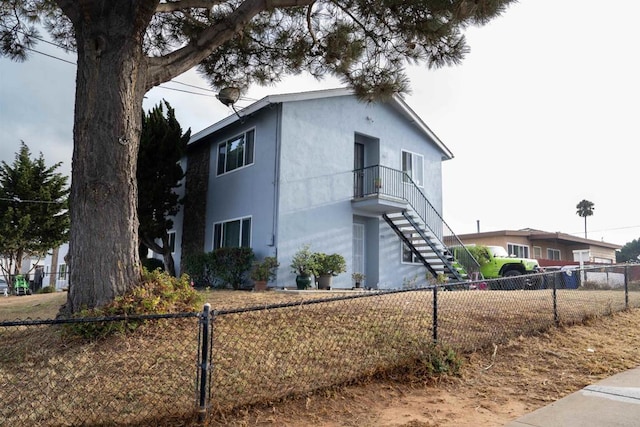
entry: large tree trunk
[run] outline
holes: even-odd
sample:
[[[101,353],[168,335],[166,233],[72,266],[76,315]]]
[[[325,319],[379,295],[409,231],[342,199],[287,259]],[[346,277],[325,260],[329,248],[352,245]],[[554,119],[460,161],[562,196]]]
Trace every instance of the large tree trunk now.
[[[71,226],[69,252],[70,283],[66,311],[76,312],[84,308],[94,308],[108,303],[140,282],[141,269],[138,251],[138,230],[136,168],[141,126],[142,102],[145,91],[145,73],[146,61],[141,49],[141,19],[134,17],[138,11],[113,6],[108,11],[84,9],[74,22],[78,51],[71,194],[70,199]]]

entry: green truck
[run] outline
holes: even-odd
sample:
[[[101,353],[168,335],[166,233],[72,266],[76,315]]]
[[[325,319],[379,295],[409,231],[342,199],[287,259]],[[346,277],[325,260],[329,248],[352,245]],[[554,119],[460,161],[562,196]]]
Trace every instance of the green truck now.
[[[540,269],[537,260],[533,259],[516,257],[508,254],[506,250],[500,246],[486,246],[488,254],[488,261],[481,265],[480,270],[485,279],[490,279],[502,277],[507,277],[518,276],[528,274],[538,273]]]
[[[32,292],[26,279],[23,275],[16,275],[14,279],[14,285],[13,283],[14,291],[15,295],[31,295]]]
[[[490,289],[535,289],[540,288],[542,281],[540,276],[517,277],[534,274],[540,272],[540,268],[537,260],[533,259],[517,257],[513,255],[509,255],[505,249],[500,246],[468,245],[467,249],[472,256],[479,262],[481,277],[485,279],[505,279],[492,281],[490,284]]]

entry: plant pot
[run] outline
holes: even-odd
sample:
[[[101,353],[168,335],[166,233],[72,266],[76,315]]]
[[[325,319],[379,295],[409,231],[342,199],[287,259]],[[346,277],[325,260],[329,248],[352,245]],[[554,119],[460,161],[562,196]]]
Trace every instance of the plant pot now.
[[[321,289],[328,290],[331,288],[332,280],[333,275],[320,275],[318,279],[318,289]]]
[[[297,289],[303,290],[306,289],[310,288],[312,281],[311,276],[309,275],[298,275],[296,278],[296,283]]]
[[[355,282],[355,288],[361,288],[361,282]]]
[[[267,281],[254,281],[254,290],[257,291],[266,291],[267,289]]]

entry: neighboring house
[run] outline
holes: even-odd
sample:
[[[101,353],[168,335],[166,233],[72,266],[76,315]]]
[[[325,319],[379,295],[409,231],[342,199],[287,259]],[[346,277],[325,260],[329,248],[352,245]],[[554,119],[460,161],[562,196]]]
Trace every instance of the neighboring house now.
[[[53,286],[58,290],[68,289],[69,272],[67,263],[65,258],[68,253],[68,243],[64,243],[60,247],[52,249],[50,252],[49,251],[42,262],[42,272],[43,278],[42,283],[42,287]]]
[[[541,266],[552,266],[578,264],[581,256],[583,262],[594,264],[614,264],[616,260],[615,252],[623,246],[578,237],[559,232],[547,232],[528,228],[520,230],[506,230],[458,235],[459,239],[466,245],[473,244],[502,246],[512,255],[537,259]]]
[[[352,288],[352,272],[360,272],[366,275],[364,286],[371,288],[396,288],[426,281],[425,274],[449,273],[450,261],[444,250],[443,233],[449,233],[442,219],[442,161],[454,158],[449,150],[398,95],[383,103],[360,102],[347,88],[311,92],[268,96],[192,136],[186,160],[185,206],[175,219],[176,243],[174,254],[177,267],[185,254],[207,252],[223,246],[250,246],[259,258],[276,255],[280,263],[275,286],[280,287],[295,287],[295,277],[290,268],[291,257],[304,245],[309,243],[313,252],[339,253],[347,259],[348,271],[334,278],[333,288]]]

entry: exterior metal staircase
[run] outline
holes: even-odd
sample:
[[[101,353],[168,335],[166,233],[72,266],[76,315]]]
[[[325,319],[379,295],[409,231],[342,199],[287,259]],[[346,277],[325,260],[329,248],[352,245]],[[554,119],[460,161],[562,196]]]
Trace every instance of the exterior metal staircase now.
[[[383,214],[383,218],[389,225],[403,242],[431,273],[435,277],[442,274],[455,281],[464,281],[466,278],[466,271],[455,267],[455,259],[444,245],[441,240],[430,231],[426,226],[420,225],[420,219],[414,214],[405,209],[402,213]]]
[[[354,194],[356,199],[384,199],[388,206],[394,206],[395,209],[382,209],[382,217],[415,256],[436,279],[439,274],[444,274],[451,281],[464,281],[474,273],[479,273],[480,268],[477,262],[431,204],[422,191],[405,172],[377,165],[354,171]],[[395,200],[400,203],[389,204]]]

